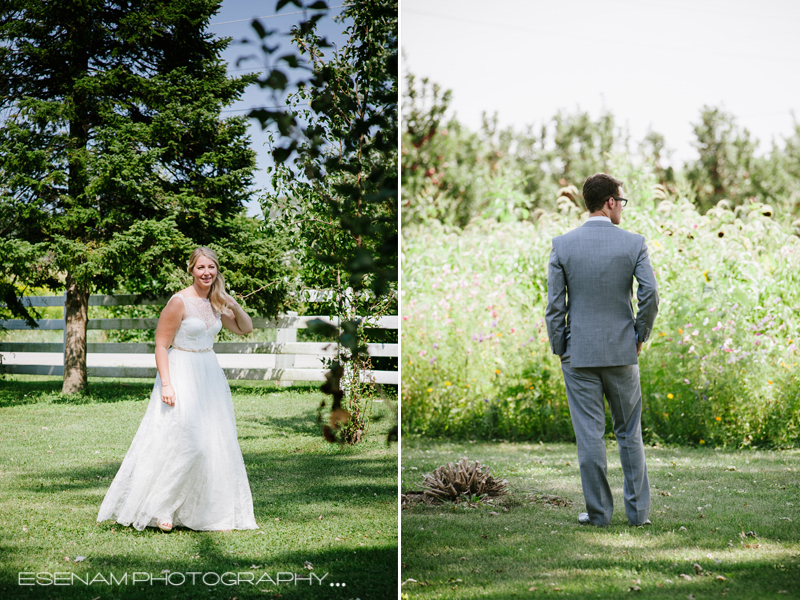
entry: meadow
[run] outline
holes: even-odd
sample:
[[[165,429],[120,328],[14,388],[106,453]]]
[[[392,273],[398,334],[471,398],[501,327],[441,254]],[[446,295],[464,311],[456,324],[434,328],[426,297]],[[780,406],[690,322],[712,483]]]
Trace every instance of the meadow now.
[[[661,303],[653,334],[639,357],[644,401],[642,423],[647,443],[786,448],[800,444],[800,351],[800,227],[776,216],[772,207],[754,202],[734,207],[724,200],[703,214],[686,197],[666,194],[647,173],[620,162],[614,170],[626,184],[626,196],[632,200],[623,212],[622,227],[645,236],[658,283]],[[558,200],[558,211],[536,211],[528,218],[495,219],[475,217],[463,230],[431,220],[404,226],[402,241],[402,392],[403,430],[406,434],[468,439],[574,441],[558,359],[551,354],[544,321],[547,292],[547,266],[552,238],[580,225],[587,215],[567,190]]]
[[[98,508],[142,419],[153,382],[92,379],[87,393],[64,396],[59,377],[7,376],[0,381],[0,536],[0,595],[4,598],[98,599],[103,598],[374,598],[395,597],[397,586],[397,444],[387,444],[387,433],[394,421],[392,411],[378,402],[367,438],[355,447],[327,443],[315,419],[322,395],[315,386],[278,387],[268,382],[231,382],[240,444],[249,478],[258,530],[200,532],[179,528],[168,534],[150,528],[140,531],[109,521],[96,523]],[[127,574],[126,584],[113,583],[111,574],[119,581]]]

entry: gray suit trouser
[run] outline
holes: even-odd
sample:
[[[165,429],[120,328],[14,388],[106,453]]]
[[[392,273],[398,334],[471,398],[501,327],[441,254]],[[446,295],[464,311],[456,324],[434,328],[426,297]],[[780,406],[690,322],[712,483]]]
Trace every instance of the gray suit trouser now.
[[[648,520],[650,509],[650,488],[645,459],[641,430],[642,399],[638,365],[608,367],[570,368],[569,345],[562,357],[562,368],[571,418],[577,441],[577,451],[583,491],[590,522],[598,527],[610,524],[613,508],[612,494],[607,478],[606,446],[604,441],[605,425],[604,395],[608,403],[612,417],[614,433],[618,443],[620,459],[624,477],[623,491],[625,511],[630,524],[637,525]]]

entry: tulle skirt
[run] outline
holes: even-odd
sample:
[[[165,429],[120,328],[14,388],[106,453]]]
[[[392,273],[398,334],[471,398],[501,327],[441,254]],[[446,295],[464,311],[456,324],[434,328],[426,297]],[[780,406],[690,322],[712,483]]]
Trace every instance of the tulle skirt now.
[[[239,445],[230,389],[214,352],[199,353],[170,349],[168,354],[171,382],[176,393],[175,406],[169,406],[161,401],[162,383],[157,376],[145,415],[101,506],[97,521],[112,520],[139,530],[166,521],[195,530],[258,529],[253,512],[252,498],[246,470]]]

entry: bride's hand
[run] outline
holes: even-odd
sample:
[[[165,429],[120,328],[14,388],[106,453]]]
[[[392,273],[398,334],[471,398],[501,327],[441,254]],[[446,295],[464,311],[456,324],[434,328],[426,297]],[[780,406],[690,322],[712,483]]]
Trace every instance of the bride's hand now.
[[[174,406],[175,402],[176,396],[175,392],[171,384],[167,384],[162,386],[162,402],[163,402],[170,406]]]
[[[229,294],[225,292],[224,297],[226,304],[226,306],[232,310],[237,306],[238,306],[238,302]]]

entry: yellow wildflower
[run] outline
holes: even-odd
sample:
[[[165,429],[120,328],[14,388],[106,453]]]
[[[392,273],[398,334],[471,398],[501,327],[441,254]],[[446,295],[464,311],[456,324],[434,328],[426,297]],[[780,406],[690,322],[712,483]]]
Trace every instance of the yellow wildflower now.
[[[705,444],[705,442],[702,438],[700,441],[699,439],[699,444]]]
[[[433,391],[433,389],[431,388],[427,388],[427,392],[429,393]]]
[[[716,415],[715,420],[719,422],[720,420],[721,422],[721,417],[717,416]]]
[[[445,383],[446,386],[451,386],[451,382],[447,381]]]
[[[709,270],[707,270],[703,272],[703,275],[706,281],[706,282],[710,282],[710,280],[708,276]]]
[[[670,393],[667,395],[668,399],[673,399],[674,397],[675,396],[671,393]]]
[[[501,374],[501,371],[496,369],[495,368],[495,373],[497,374]]]
[[[683,333],[683,330],[680,328],[678,328],[678,333],[681,334]]]

